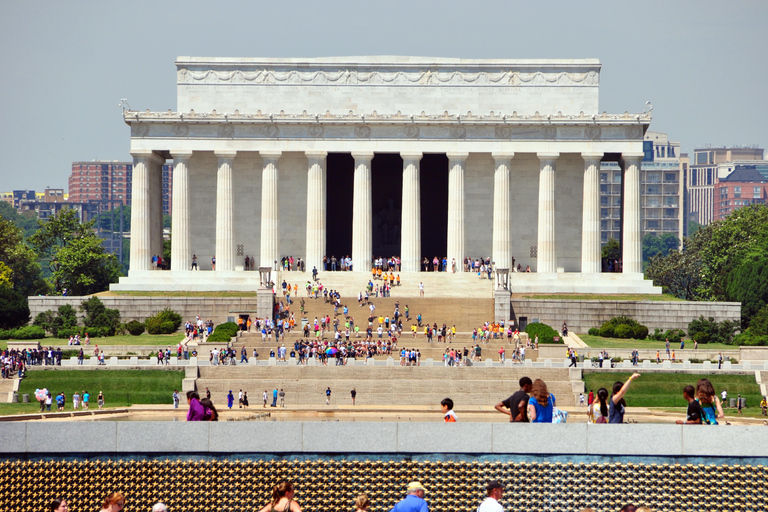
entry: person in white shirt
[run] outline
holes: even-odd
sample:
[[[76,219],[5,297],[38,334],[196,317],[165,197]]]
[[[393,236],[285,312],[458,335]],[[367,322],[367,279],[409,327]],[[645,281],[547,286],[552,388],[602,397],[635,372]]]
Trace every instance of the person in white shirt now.
[[[490,480],[486,487],[487,496],[477,509],[477,512],[504,512],[504,508],[499,501],[503,494],[503,487],[497,480]]]

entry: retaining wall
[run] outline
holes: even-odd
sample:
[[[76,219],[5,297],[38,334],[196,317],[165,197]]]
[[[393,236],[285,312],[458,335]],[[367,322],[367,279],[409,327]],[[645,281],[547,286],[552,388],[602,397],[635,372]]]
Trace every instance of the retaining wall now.
[[[565,320],[570,330],[577,333],[585,333],[592,327],[598,327],[604,322],[616,316],[628,316],[647,326],[652,333],[655,328],[664,329],[680,329],[687,330],[690,321],[702,315],[706,318],[713,317],[716,321],[729,320],[741,320],[741,303],[735,302],[654,301],[567,300],[537,299],[512,299],[511,303],[513,318],[526,317],[529,324],[534,318],[559,330]]]
[[[0,454],[82,454],[155,453],[160,452],[181,454],[204,453],[374,453],[407,454],[444,453],[492,454],[649,456],[662,457],[768,457],[768,444],[764,443],[766,427],[762,425],[748,426],[711,427],[655,424],[594,425],[588,424],[433,423],[285,422],[175,422],[105,421],[101,422],[33,422],[5,423],[0,431]],[[162,446],[146,440],[163,439]],[[461,439],[460,443],[445,443],[449,439]],[[370,436],[374,424],[376,435]]]

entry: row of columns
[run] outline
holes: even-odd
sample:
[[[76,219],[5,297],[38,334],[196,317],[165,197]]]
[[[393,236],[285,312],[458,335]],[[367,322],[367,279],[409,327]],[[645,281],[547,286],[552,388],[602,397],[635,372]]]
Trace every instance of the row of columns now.
[[[163,159],[150,151],[133,152],[135,159],[133,175],[131,270],[150,270],[152,254],[162,254],[162,209],[161,196]],[[401,153],[403,160],[401,247],[402,271],[419,271],[421,258],[420,152]],[[537,153],[540,162],[539,179],[537,273],[555,273],[557,268],[556,225],[556,162],[560,153]],[[308,159],[306,253],[307,268],[321,267],[326,244],[326,163],[327,151],[311,151],[306,153]],[[372,254],[372,152],[352,153],[355,162],[352,231],[352,261],[365,271]],[[218,161],[216,201],[216,246],[217,270],[230,271],[235,269],[235,248],[233,159],[237,156],[235,151],[216,151]],[[600,204],[599,168],[603,153],[583,153],[584,167],[582,220],[582,273],[597,273],[601,271]],[[643,154],[623,154],[624,182],[623,272],[642,273],[642,246],[640,197],[640,164]],[[495,162],[493,204],[492,259],[498,268],[511,268],[511,170],[514,153],[492,153]],[[172,255],[172,270],[186,270],[191,260],[189,159],[192,152],[174,152]],[[262,180],[260,265],[270,265],[281,258],[279,246],[279,151],[259,152],[263,162]],[[469,153],[449,153],[447,259],[460,263],[467,253],[466,240],[466,162]],[[456,269],[463,272],[463,265],[459,264]]]

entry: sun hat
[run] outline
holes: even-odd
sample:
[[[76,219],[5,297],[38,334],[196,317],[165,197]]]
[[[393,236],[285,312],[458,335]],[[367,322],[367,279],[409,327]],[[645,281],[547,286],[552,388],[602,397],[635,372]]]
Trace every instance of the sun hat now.
[[[417,481],[413,481],[408,484],[407,488],[407,492],[416,491],[421,490],[427,492],[427,490],[421,483]]]

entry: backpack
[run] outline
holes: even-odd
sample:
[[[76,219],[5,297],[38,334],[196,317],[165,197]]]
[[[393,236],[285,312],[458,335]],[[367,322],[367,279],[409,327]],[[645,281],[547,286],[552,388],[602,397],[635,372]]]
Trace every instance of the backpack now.
[[[718,425],[717,418],[717,410],[714,403],[711,403],[706,406],[700,402],[700,401],[697,397],[696,401],[700,404],[702,411],[702,423],[708,425]]]

